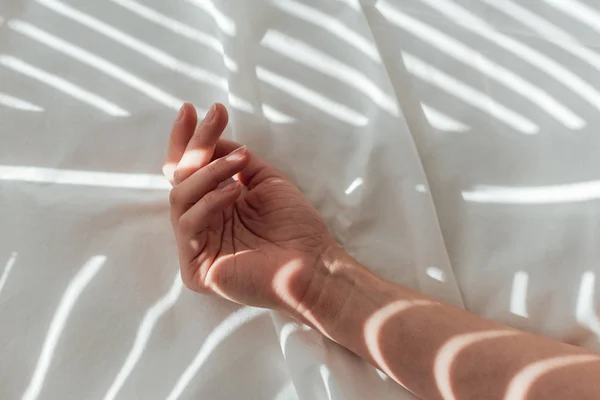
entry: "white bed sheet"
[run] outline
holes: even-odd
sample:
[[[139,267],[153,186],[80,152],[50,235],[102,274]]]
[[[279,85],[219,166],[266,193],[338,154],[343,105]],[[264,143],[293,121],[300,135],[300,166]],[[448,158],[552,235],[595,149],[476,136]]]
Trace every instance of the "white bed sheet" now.
[[[409,394],[344,349],[280,314],[238,306],[183,290],[177,275],[177,258],[166,216],[168,185],[158,176],[171,122],[182,100],[193,101],[202,113],[216,100],[229,105],[231,120],[227,135],[241,141],[288,173],[322,213],[335,237],[348,251],[380,275],[497,321],[580,345],[600,349],[595,276],[600,272],[600,168],[598,128],[600,124],[600,8],[591,0],[393,0],[383,1],[327,0],[174,0],[1,0],[0,9],[0,398],[5,399],[314,399],[413,398]]]

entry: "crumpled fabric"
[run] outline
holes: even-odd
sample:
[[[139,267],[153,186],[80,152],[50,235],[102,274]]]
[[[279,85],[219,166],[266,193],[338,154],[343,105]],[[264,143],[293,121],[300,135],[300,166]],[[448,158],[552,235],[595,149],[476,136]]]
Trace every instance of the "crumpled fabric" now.
[[[380,276],[490,319],[570,343],[600,350],[598,304],[600,181],[599,135],[600,9],[590,0],[545,0],[524,3],[513,0],[180,0],[169,2],[154,0],[10,0],[0,3],[0,391],[1,399],[311,399],[412,399],[412,395],[347,350],[281,314],[237,305],[182,289],[174,243],[168,220],[168,184],[159,174],[171,124],[182,101],[192,101],[202,114],[217,100],[230,109],[230,123],[225,136],[244,143],[286,173],[321,212],[337,242]]]

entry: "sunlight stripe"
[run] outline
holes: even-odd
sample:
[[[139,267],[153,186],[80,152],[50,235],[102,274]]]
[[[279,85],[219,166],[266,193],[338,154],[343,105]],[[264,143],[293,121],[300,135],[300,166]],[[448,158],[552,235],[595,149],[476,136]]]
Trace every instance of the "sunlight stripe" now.
[[[362,72],[301,41],[278,31],[270,30],[263,38],[261,42],[262,45],[296,62],[318,71],[350,87],[355,89],[368,97],[376,104],[389,113],[394,116],[399,116],[399,110],[395,100],[387,94]]]
[[[57,345],[67,320],[79,297],[106,261],[106,256],[94,256],[80,269],[71,281],[65,291],[57,308],[53,317],[48,331],[32,378],[21,400],[34,400],[38,398],[42,388]]]
[[[494,29],[488,22],[455,3],[447,0],[419,0],[424,3],[444,14],[451,21],[467,30],[476,34],[494,44],[519,57],[526,62],[549,75],[581,97],[596,109],[600,110],[600,94],[596,89],[583,79],[543,53]]]
[[[110,115],[122,117],[131,115],[129,112],[103,98],[80,87],[56,75],[50,73],[27,63],[15,57],[4,54],[0,54],[0,64],[19,73],[46,84],[84,103],[94,107]]]
[[[591,201],[600,199],[600,181],[591,181],[568,184],[533,187],[515,187],[483,185],[477,185],[471,190],[461,192],[464,201],[480,203],[501,204],[549,204],[572,203]]]
[[[163,14],[145,5],[133,0],[109,0],[123,7],[143,18],[157,24],[174,33],[192,40],[209,48],[220,54],[224,57],[225,65],[234,72],[238,70],[237,64],[225,54],[223,46],[219,39],[195,28]]]
[[[91,186],[132,189],[144,189],[169,190],[171,187],[168,181],[161,175],[121,173],[94,171],[73,170],[48,168],[28,166],[16,166],[0,165],[0,181],[17,181],[35,183],[44,183],[68,185]]]
[[[175,72],[186,76],[199,82],[227,91],[228,87],[228,83],[226,79],[211,72],[185,62],[178,59],[169,54],[117,29],[114,27],[57,0],[34,0],[38,3],[48,8],[57,13],[75,21],[131,49],[162,66]]]
[[[24,111],[37,112],[43,112],[44,110],[43,108],[34,104],[28,102],[24,100],[14,97],[4,93],[0,92],[0,105],[15,109]]]
[[[16,261],[17,256],[17,252],[13,252],[10,257],[6,264],[2,274],[0,277],[0,293],[1,293],[8,279],[8,277]]]
[[[116,65],[88,51],[50,34],[28,23],[17,20],[10,20],[8,26],[12,29],[32,39],[44,44],[85,64],[131,87],[153,99],[165,106],[172,109],[177,110],[182,106],[183,100],[177,98],[157,87],[145,81]]]
[[[235,36],[237,30],[234,21],[217,8],[212,0],[186,0],[187,2],[196,6],[204,11],[211,16],[219,28],[221,30],[229,36]]]
[[[256,71],[258,79],[281,90],[313,107],[342,121],[355,126],[365,126],[368,122],[368,118],[344,105],[334,101],[326,97],[321,94],[306,87],[295,81],[277,74],[257,65]]]
[[[393,24],[408,32],[418,39],[427,43],[439,51],[465,64],[506,87],[521,96],[548,113],[548,115],[570,129],[581,129],[587,124],[583,119],[544,90],[525,79],[514,72],[498,64],[480,52],[466,45],[443,32],[409,15],[398,10],[385,1],[379,1],[376,6],[380,13]]]
[[[595,31],[600,33],[600,10],[595,9],[579,0],[542,0],[551,6],[557,9],[584,24]]]
[[[498,102],[484,93],[474,88],[417,58],[413,55],[403,51],[403,57],[407,71],[420,79],[460,99],[466,103],[494,117],[503,122],[507,125],[524,134],[537,134],[540,128],[534,123],[528,119]]]
[[[464,132],[469,130],[470,128],[461,122],[454,119],[431,107],[427,105],[422,103],[421,106],[424,114],[430,124],[435,128],[441,131],[452,132]]]
[[[207,336],[198,352],[192,362],[186,369],[180,377],[168,396],[166,400],[177,400],[183,393],[185,389],[204,364],[206,360],[220,344],[224,342],[230,335],[252,320],[266,314],[268,310],[259,308],[243,307],[230,315],[214,328],[212,332]]]
[[[170,309],[174,306],[180,295],[183,287],[179,272],[178,271],[169,291],[151,306],[146,312],[143,319],[138,328],[134,342],[130,351],[104,398],[104,400],[112,400],[116,397],[129,376],[139,361],[149,341],[155,326],[161,317]]]
[[[381,58],[378,52],[376,45],[353,30],[344,24],[337,18],[324,13],[317,9],[296,1],[290,0],[281,0],[272,3],[273,6],[288,14],[321,28],[358,50],[373,61],[381,63]]]

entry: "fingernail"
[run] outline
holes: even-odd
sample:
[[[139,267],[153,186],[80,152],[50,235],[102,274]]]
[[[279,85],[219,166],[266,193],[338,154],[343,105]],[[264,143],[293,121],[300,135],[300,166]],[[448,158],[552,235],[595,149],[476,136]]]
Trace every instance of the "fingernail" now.
[[[207,113],[204,119],[204,122],[209,123],[211,123],[214,119],[216,115],[216,104],[213,104]]]
[[[185,113],[185,102],[181,107],[179,111],[178,115],[176,119],[176,121],[179,121],[184,117]]]
[[[238,161],[244,158],[246,154],[247,150],[247,148],[244,144],[244,146],[240,147],[229,154],[226,158],[229,161]]]
[[[228,193],[236,190],[239,185],[239,183],[238,181],[234,181],[226,185],[222,188],[223,192],[227,192]]]

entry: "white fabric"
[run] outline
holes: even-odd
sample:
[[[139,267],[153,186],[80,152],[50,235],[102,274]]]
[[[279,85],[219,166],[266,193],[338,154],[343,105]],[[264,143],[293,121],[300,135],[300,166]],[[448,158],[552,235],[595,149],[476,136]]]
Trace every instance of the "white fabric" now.
[[[241,141],[288,173],[322,213],[334,235],[349,252],[383,276],[496,321],[600,350],[596,276],[600,271],[600,135],[600,29],[600,8],[591,0],[362,0],[213,0],[87,0],[5,0],[0,3],[0,301],[0,399],[236,399],[412,399],[409,394],[346,350],[282,315],[238,306],[182,290],[167,214],[167,184],[158,176],[171,122],[183,99],[194,102],[203,113],[215,100],[229,105],[231,120],[227,135]]]

